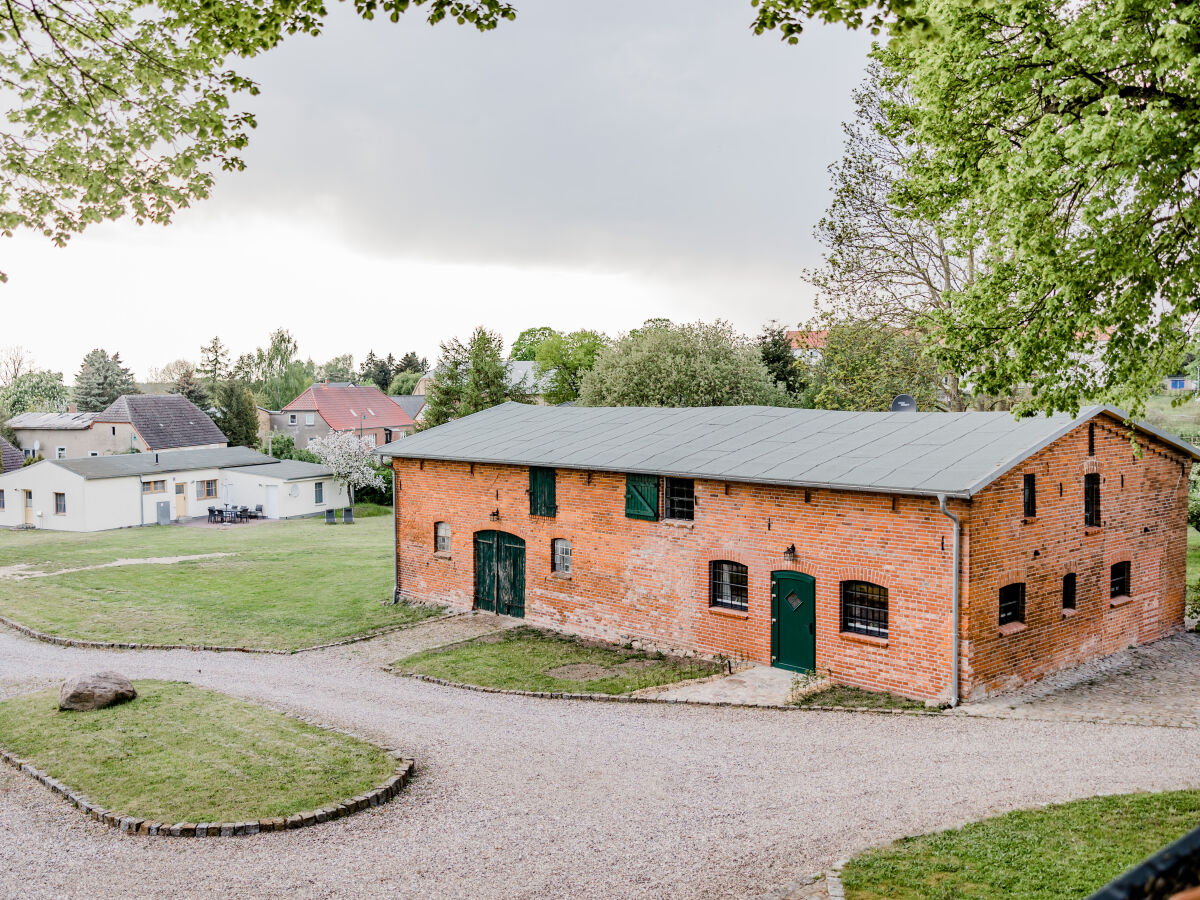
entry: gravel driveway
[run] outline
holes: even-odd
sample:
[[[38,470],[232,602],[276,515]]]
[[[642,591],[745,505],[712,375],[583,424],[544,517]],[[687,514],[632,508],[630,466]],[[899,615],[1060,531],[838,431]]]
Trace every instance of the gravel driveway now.
[[[363,646],[285,657],[169,652],[106,652],[58,648],[2,632],[0,639],[0,696],[47,685],[71,672],[112,667],[134,677],[180,678],[321,718],[407,751],[418,759],[418,776],[407,792],[385,807],[308,830],[225,840],[161,840],[122,836],[91,823],[39,786],[7,768],[0,773],[0,896],[356,896],[417,898],[570,897],[750,897],[820,869],[849,853],[905,835],[945,827],[1017,807],[1108,792],[1199,786],[1200,730],[956,717],[904,717],[553,701],[466,692],[386,675]]]

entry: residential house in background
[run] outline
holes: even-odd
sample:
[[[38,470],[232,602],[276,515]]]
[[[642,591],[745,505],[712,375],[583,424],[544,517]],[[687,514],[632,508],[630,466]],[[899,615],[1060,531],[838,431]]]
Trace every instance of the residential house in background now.
[[[13,417],[8,423],[15,431],[25,457],[43,456],[48,459],[60,459],[189,448],[215,448],[227,446],[227,439],[209,416],[181,395],[128,395],[119,398],[100,413],[26,413]]]
[[[375,385],[359,385],[347,382],[325,382],[314,384],[281,410],[269,413],[271,430],[291,435],[297,448],[306,448],[312,438],[335,432],[351,431],[372,439],[378,447],[415,430],[414,420],[406,411]]]
[[[1176,393],[1194,393],[1197,389],[1198,382],[1196,378],[1186,375],[1181,374],[1169,376],[1164,378],[1162,384],[1164,390]]]
[[[424,394],[412,394],[408,395],[390,395],[391,399],[400,406],[409,417],[417,424],[421,421],[426,403],[426,399]]]
[[[19,468],[24,464],[24,456],[21,450],[2,437],[0,437],[0,474]]]
[[[436,427],[381,449],[396,474],[397,591],[400,596],[522,616],[539,626],[670,650],[731,657],[798,671],[818,670],[846,683],[935,702],[985,695],[1183,629],[1189,471],[1200,450],[1142,422],[1133,431],[1141,453],[1133,453],[1123,411],[1095,406],[1078,415],[1015,419],[1010,413],[883,413],[747,407],[677,409],[546,407],[509,403]]]
[[[291,460],[280,461],[244,447],[224,447],[196,450],[184,450],[63,459],[50,459],[0,475],[0,527],[83,532],[158,524],[207,516],[209,506],[263,506],[263,516],[271,519],[318,515],[347,503],[347,491],[325,466]]]
[[[792,347],[792,353],[795,358],[802,358],[812,365],[819,362],[827,345],[828,331],[824,330],[815,331],[789,330],[786,336]]]

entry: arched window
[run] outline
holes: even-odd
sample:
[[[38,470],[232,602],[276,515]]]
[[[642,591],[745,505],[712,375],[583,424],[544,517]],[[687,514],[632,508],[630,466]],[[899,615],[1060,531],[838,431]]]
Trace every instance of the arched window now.
[[[748,610],[748,570],[746,566],[732,561],[717,560],[710,562],[710,605],[742,611]]]
[[[888,589],[866,581],[849,580],[841,582],[841,631],[883,638],[888,638]]]
[[[449,523],[445,522],[435,522],[435,552],[449,553],[451,550],[451,531]]]
[[[571,574],[572,566],[572,550],[571,541],[564,539],[553,539],[552,544],[552,571],[567,575]]]

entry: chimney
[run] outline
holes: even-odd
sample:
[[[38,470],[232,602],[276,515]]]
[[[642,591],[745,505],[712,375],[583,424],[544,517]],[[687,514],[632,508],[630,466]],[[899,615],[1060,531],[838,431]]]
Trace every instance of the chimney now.
[[[71,402],[68,406],[68,413],[73,414],[77,413],[77,404]]]

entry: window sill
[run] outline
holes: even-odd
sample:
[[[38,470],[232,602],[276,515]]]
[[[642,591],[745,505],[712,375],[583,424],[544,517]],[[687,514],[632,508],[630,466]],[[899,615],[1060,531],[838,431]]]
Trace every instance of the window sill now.
[[[561,580],[568,581],[572,580],[572,577],[570,573],[563,572],[559,571],[551,571],[551,577]]]
[[[1025,631],[1027,628],[1026,624],[1022,622],[1011,622],[1003,625],[999,626],[999,633],[1003,636],[1011,636]]]
[[[448,560],[452,559],[452,554],[448,552],[436,551],[432,554],[434,558]]]
[[[1022,519],[1022,525],[1033,525],[1037,524],[1037,516],[1024,516]]]
[[[1131,602],[1134,598],[1130,595],[1121,595],[1110,599],[1110,608],[1116,608],[1124,606]]]
[[[678,528],[690,530],[694,529],[694,520],[674,519],[663,518],[660,521],[662,525]]]
[[[881,637],[842,631],[838,633],[840,638],[844,641],[882,648],[888,648],[890,639]]]
[[[748,619],[749,615],[748,610],[737,610],[723,607],[713,606],[708,606],[709,613],[730,618],[743,619]]]
[[[1103,526],[1085,526],[1084,531],[1084,536],[1089,536],[1101,533],[1103,532]]]
[[[1078,608],[1062,608],[1061,613],[1063,620],[1068,619],[1074,617],[1078,614]]]

